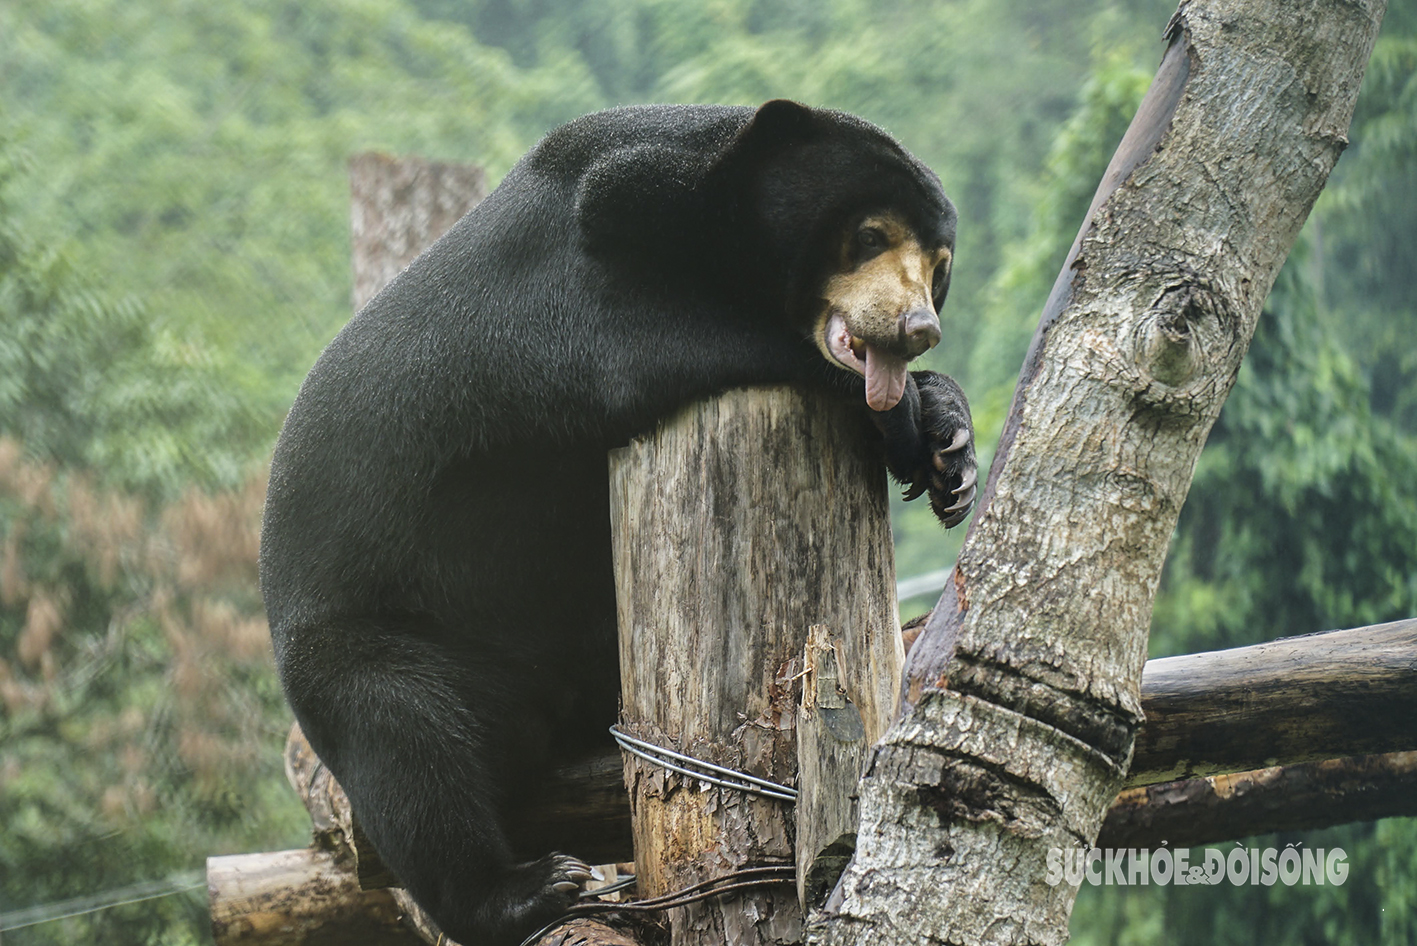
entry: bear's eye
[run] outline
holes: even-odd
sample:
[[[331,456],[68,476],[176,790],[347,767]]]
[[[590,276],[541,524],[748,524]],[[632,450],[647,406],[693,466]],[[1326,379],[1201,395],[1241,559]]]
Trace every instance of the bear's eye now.
[[[931,294],[937,310],[942,305],[949,288],[950,265],[948,260],[936,267],[933,274]]]
[[[858,231],[857,238],[858,244],[865,250],[876,250],[883,249],[886,244],[886,238],[883,232],[875,228],[867,227]]]

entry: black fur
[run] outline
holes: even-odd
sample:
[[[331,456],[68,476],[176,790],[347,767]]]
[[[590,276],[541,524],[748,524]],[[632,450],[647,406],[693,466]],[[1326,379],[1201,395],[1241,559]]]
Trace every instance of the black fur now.
[[[515,167],[497,189],[364,308],[329,345],[301,388],[275,451],[262,535],[261,578],[282,683],[310,742],[346,790],[365,831],[384,859],[450,936],[472,946],[514,943],[572,903],[585,868],[573,859],[550,855],[520,865],[503,829],[510,803],[548,764],[603,745],[617,709],[615,610],[609,546],[606,453],[686,402],[738,385],[785,382],[834,387],[863,402],[861,379],[828,363],[807,336],[840,235],[868,212],[893,209],[932,245],[952,245],[955,214],[934,176],[877,128],[848,116],[775,101],[761,108],[637,106],[589,115],[552,132]],[[916,371],[900,407],[878,417],[893,473],[947,503],[973,460],[972,445],[950,453],[953,472],[931,467],[937,452],[969,424],[968,410],[952,381]]]

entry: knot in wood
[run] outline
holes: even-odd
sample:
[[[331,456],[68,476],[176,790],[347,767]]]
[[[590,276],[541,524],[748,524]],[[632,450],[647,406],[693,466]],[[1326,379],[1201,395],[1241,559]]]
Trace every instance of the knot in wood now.
[[[1196,383],[1211,375],[1219,365],[1210,363],[1221,353],[1229,350],[1228,338],[1234,325],[1223,296],[1193,277],[1185,277],[1163,289],[1139,320],[1134,335],[1135,364],[1140,375],[1138,395],[1142,400],[1183,413],[1191,413],[1191,402],[1202,386]]]

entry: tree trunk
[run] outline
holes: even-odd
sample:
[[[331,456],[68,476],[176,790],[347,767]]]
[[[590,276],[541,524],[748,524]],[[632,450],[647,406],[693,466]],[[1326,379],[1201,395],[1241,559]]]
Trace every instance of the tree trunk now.
[[[986,489],[948,588],[909,657],[903,715],[883,742],[861,787],[862,815],[855,858],[808,934],[813,943],[1063,943],[1076,890],[1042,883],[1048,850],[1091,845],[1125,776],[1141,714],[1139,692],[1151,607],[1165,552],[1199,452],[1236,375],[1270,285],[1343,146],[1356,95],[1384,8],[1383,0],[1211,0],[1183,3],[1168,32],[1169,47],[1154,83],[1115,155],[1050,297],[1024,367]]]
[[[803,773],[834,778],[833,785],[802,785],[805,865],[851,829],[837,800],[850,796],[867,748],[884,733],[894,707],[902,655],[895,611],[893,563],[883,468],[859,410],[824,396],[777,388],[734,391],[688,408],[650,435],[611,455],[610,480],[621,646],[623,729],[640,739],[781,784],[797,782],[798,688],[811,625],[810,674],[811,765]],[[630,790],[639,894],[650,898],[751,865],[795,862],[792,804],[703,783],[626,754],[625,781]],[[779,885],[672,911],[673,943],[787,944],[800,941],[802,916],[794,889]]]

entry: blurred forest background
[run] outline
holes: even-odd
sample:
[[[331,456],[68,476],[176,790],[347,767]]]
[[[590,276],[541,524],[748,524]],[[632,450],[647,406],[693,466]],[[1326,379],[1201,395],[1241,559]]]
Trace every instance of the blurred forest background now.
[[[971,396],[986,464],[1039,310],[1102,170],[1157,65],[1172,0],[50,0],[0,0],[0,915],[104,891],[149,892],[198,884],[206,855],[304,846],[308,820],[281,772],[280,750],[290,719],[274,679],[256,584],[257,530],[267,455],[304,371],[350,314],[347,159],[368,148],[486,166],[494,181],[550,126],[607,104],[656,101],[755,103],[780,95],[860,113],[884,126],[938,171],[961,211],[956,277],[934,366],[956,375]],[[1240,380],[1206,448],[1170,554],[1152,630],[1157,657],[1417,615],[1417,0],[1392,0],[1344,156],[1274,291]],[[1344,846],[1352,868],[1344,887],[1084,888],[1072,922],[1075,943],[1417,943],[1417,820],[1393,820],[1247,843]],[[4,933],[5,944],[210,942],[201,888]],[[923,509],[897,508],[899,575],[949,566],[963,532],[942,534]],[[907,617],[931,604],[902,602]]]

